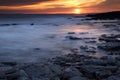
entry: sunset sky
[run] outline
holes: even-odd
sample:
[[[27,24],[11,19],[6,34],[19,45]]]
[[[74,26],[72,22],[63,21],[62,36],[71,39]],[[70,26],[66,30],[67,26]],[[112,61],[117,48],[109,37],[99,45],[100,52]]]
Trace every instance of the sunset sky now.
[[[0,0],[0,13],[10,14],[14,14],[18,13],[23,14],[74,14],[91,13],[103,12],[114,11],[120,11],[120,0]]]

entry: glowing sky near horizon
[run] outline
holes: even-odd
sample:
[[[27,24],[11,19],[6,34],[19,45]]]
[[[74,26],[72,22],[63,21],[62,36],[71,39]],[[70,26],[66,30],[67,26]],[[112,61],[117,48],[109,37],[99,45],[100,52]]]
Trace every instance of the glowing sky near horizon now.
[[[43,13],[52,14],[62,13],[67,14],[71,13],[75,14],[86,13],[101,12],[114,11],[120,11],[120,0],[2,0],[4,1],[0,1],[0,13],[17,13],[32,14],[39,14]]]

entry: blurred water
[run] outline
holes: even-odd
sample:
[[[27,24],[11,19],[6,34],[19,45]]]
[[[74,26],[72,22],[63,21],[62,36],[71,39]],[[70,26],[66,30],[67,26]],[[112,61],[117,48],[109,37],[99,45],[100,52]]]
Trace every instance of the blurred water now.
[[[82,21],[83,17],[82,18],[78,18],[68,19],[69,17],[73,17],[69,15],[70,16],[50,16],[44,17],[39,16],[27,17],[24,16],[20,17],[11,17],[7,18],[2,17],[0,20],[0,25],[3,24],[12,24],[14,23],[18,25],[8,25],[0,26],[0,60],[3,61],[9,61],[28,62],[37,62],[41,60],[41,58],[49,58],[60,55],[67,54],[69,53],[69,49],[73,48],[77,48],[81,45],[85,45],[86,44],[82,41],[75,41],[67,40],[65,37],[69,35],[68,32],[75,32],[77,33],[73,35],[75,36],[84,37],[94,37],[98,38],[101,34],[108,33],[110,33],[110,32],[111,31],[107,28],[103,28],[103,23],[99,23],[101,22],[100,20],[98,24],[97,22],[96,24],[94,20],[92,21],[85,21],[87,20]],[[87,32],[90,34],[81,34],[83,35],[78,34],[81,32]],[[29,25],[32,23],[34,23],[34,25]],[[117,32],[113,31],[111,33],[115,33]],[[79,23],[79,25],[76,24]],[[99,54],[98,52],[97,55]],[[108,22],[110,22],[109,20]]]

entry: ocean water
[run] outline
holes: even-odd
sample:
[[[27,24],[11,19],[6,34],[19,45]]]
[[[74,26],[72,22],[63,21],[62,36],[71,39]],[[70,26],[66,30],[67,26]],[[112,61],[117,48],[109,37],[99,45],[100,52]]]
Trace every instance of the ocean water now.
[[[75,17],[75,15],[0,15],[0,61],[8,61],[27,62],[38,62],[44,59],[66,54],[71,53],[71,49],[78,48],[82,45],[86,45],[86,44],[85,42],[81,40],[75,41],[67,39],[66,36],[75,36],[87,38],[95,37],[96,39],[96,41],[101,34],[119,33],[110,28],[104,28],[103,26],[106,24],[110,24],[117,25],[118,20],[84,20],[87,19],[87,18],[83,16],[78,18]],[[103,52],[98,51],[96,54],[92,54],[93,55],[97,55],[98,56],[103,55],[107,55]],[[75,34],[66,34],[69,32],[75,32]],[[96,44],[87,44],[91,46],[91,45],[96,47]],[[83,32],[87,33],[89,34],[79,34]],[[80,54],[82,54],[82,52],[77,53]],[[91,55],[91,54],[87,54],[90,55]]]

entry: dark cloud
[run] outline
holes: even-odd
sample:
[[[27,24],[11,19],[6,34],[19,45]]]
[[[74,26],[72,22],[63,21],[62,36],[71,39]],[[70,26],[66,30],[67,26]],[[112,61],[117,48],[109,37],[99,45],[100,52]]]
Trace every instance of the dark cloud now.
[[[44,9],[30,10],[0,10],[0,14],[40,14],[51,13],[49,14],[54,13],[52,14],[61,13],[70,13],[71,12],[71,8],[73,7],[69,8],[52,8]]]
[[[118,8],[118,6],[120,6],[120,0],[106,0],[106,1],[95,7],[102,8]],[[120,8],[120,7],[119,7],[119,8]]]
[[[87,7],[90,8],[100,8],[98,9],[102,8],[101,9],[107,8],[111,9],[110,8],[114,9],[112,8],[118,8],[118,6],[120,10],[120,0],[106,0],[106,1],[98,5],[92,6]]]
[[[97,5],[92,6],[80,7],[82,8],[86,11],[93,12],[103,12],[116,11],[120,11],[120,0],[107,0]]]
[[[41,2],[51,1],[55,1],[53,0],[0,0],[0,6],[13,6],[26,5],[33,4]]]

